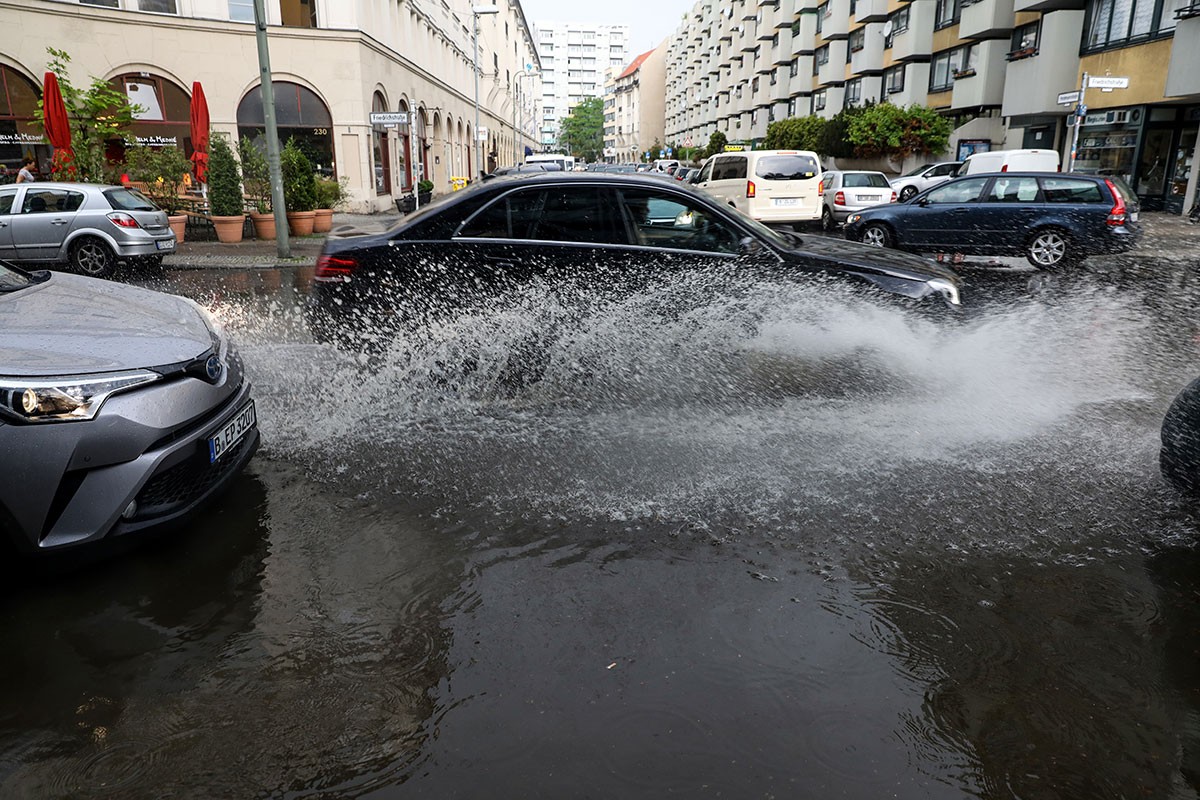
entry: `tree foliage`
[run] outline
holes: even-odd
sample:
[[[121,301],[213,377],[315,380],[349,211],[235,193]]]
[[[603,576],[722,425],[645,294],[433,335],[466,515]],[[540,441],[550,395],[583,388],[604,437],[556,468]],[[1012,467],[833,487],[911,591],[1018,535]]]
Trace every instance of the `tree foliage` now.
[[[155,148],[144,146],[139,146],[128,149],[125,155],[128,173],[133,180],[144,184],[148,195],[163,209],[172,214],[180,208],[179,199],[186,175],[191,172],[193,165],[180,149],[174,146]]]
[[[266,147],[265,139],[261,135],[252,140],[246,137],[240,139],[238,149],[245,195],[249,198],[254,211],[261,214],[271,213],[273,209],[268,159],[265,151]]]
[[[208,190],[210,205],[214,216],[237,216],[244,213],[243,190],[239,174],[237,161],[227,140],[221,136],[211,137],[209,148]]]
[[[559,139],[560,145],[567,153],[590,162],[599,160],[603,152],[603,102],[601,98],[593,97],[582,101],[572,108],[568,116],[560,124]]]
[[[826,120],[820,116],[810,115],[803,117],[795,117],[775,121],[769,125],[763,145],[765,149],[792,149],[816,151],[820,149],[822,131],[825,126]]]
[[[295,139],[290,138],[282,149],[280,157],[284,197],[287,212],[307,212],[315,209],[317,200],[316,178],[313,164]]]
[[[70,55],[65,51],[47,47],[49,58],[47,69],[57,76],[72,133],[75,175],[64,175],[57,168],[52,177],[57,180],[63,179],[90,182],[115,182],[114,167],[106,158],[107,143],[112,139],[130,140],[126,130],[134,120],[134,113],[142,109],[130,103],[125,93],[105,80],[92,76],[86,89],[77,88],[71,83],[69,75]],[[43,102],[39,99],[36,119],[44,125]]]
[[[705,152],[705,156],[711,156],[723,152],[727,142],[727,138],[724,133],[715,130],[710,136],[709,142]]]
[[[887,103],[864,107],[860,112],[847,119],[846,138],[853,146],[855,155],[862,157],[903,157],[919,154],[945,152],[953,127],[951,121],[930,108],[914,104],[904,108]]]

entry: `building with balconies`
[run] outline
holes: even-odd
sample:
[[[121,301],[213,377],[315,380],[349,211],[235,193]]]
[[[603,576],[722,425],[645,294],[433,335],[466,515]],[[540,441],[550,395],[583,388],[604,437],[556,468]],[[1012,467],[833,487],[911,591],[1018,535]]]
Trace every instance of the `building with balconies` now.
[[[606,78],[610,70],[621,71],[630,63],[628,26],[601,25],[586,23],[543,21],[534,22],[535,45],[542,64],[542,123],[540,131],[541,147],[547,150],[557,149],[559,124],[570,112],[573,107],[586,98],[603,97]]]
[[[644,52],[605,85],[605,115],[604,158],[608,163],[622,163],[638,160],[639,154],[662,142],[665,113],[665,43],[654,50]]]

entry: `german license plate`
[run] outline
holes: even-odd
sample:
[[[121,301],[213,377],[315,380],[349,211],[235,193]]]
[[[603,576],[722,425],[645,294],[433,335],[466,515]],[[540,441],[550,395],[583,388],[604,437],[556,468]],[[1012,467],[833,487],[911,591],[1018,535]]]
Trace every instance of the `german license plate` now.
[[[1130,219],[1132,223],[1137,223],[1139,218],[1139,212],[1132,212],[1130,215]]]
[[[156,242],[156,248],[159,250],[174,250],[176,242],[174,238],[167,240],[160,240]]]
[[[881,195],[875,194],[868,195],[864,194],[859,196],[859,201],[877,201],[881,199]]]
[[[225,425],[212,437],[208,439],[208,445],[210,457],[210,463],[214,463],[226,453],[233,449],[256,424],[256,412],[254,402],[250,401]]]
[[[782,207],[799,205],[799,198],[776,198],[772,200],[775,207]]]

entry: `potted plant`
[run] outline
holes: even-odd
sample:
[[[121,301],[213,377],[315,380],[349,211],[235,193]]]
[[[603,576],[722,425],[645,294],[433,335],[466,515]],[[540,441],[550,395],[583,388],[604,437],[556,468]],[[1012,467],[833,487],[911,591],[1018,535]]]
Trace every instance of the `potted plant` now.
[[[254,141],[244,137],[239,142],[239,157],[245,194],[250,206],[250,216],[254,229],[256,238],[263,240],[274,240],[276,235],[271,196],[270,173],[264,145],[259,139]]]
[[[346,179],[338,180],[332,178],[316,177],[316,205],[313,232],[327,232],[331,230],[333,213],[344,205],[346,194]]]
[[[219,241],[227,243],[236,243],[242,240],[245,219],[242,189],[237,162],[229,145],[223,137],[212,137],[210,144],[208,179],[208,197],[215,230]]]
[[[181,195],[186,176],[191,172],[193,164],[175,145],[156,149],[139,145],[126,151],[126,161],[131,179],[140,183],[153,201],[168,214],[168,220],[179,244],[184,241],[187,216],[182,213],[184,199]]]
[[[431,202],[434,185],[432,180],[424,179],[418,182],[417,187],[418,198],[421,205],[425,205]]]
[[[281,168],[283,183],[283,189],[290,234],[297,236],[308,236],[313,232],[314,210],[316,203],[316,184],[313,164],[293,139],[289,139],[281,154]]]

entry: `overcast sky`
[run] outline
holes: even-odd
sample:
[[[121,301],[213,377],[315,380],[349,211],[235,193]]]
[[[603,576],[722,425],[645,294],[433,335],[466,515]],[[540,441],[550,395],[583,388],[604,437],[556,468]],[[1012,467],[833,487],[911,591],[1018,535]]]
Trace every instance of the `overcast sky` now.
[[[679,26],[681,15],[691,9],[696,0],[587,0],[520,0],[527,20],[531,26],[541,21],[592,23],[630,26],[630,58],[655,47]]]

